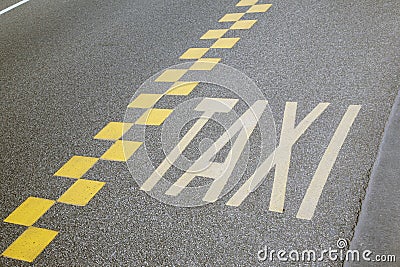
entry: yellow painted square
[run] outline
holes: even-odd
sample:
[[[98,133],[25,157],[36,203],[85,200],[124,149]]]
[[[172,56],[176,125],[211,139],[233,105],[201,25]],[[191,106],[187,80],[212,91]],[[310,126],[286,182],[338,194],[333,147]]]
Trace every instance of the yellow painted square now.
[[[117,140],[101,157],[101,159],[105,160],[116,161],[127,161],[140,146],[143,142],[127,141]]]
[[[172,109],[148,109],[135,123],[135,124],[148,125],[161,125],[164,121],[173,111]]]
[[[229,13],[225,15],[218,21],[221,22],[232,22],[237,21],[242,18],[242,16],[246,13]]]
[[[132,101],[128,106],[128,108],[150,108],[154,106],[163,95],[161,94],[140,94],[137,98]]]
[[[239,20],[232,25],[230,29],[235,30],[245,29],[249,29],[258,21],[256,20]]]
[[[202,57],[209,49],[210,48],[189,48],[185,53],[180,56],[180,59],[197,59]]]
[[[235,5],[239,7],[242,6],[249,6],[254,5],[259,1],[257,0],[242,0],[240,1]]]
[[[273,5],[271,4],[258,4],[260,5],[255,5],[249,8],[246,12],[247,13],[252,13],[265,12]]]
[[[220,38],[210,47],[213,48],[231,48],[241,39],[239,38]]]
[[[72,178],[76,178],[78,179],[82,177],[99,159],[97,158],[81,156],[73,156],[70,160],[61,167],[54,175],[56,176],[60,176]]]
[[[56,236],[59,233],[56,231],[34,227],[30,227],[22,233],[1,255],[5,257],[28,262],[33,262],[38,255],[45,249]]]
[[[110,122],[98,133],[94,136],[94,139],[111,140],[117,140],[121,138],[133,125],[133,123],[114,122]]]
[[[204,71],[208,70],[212,70],[218,63],[221,59],[222,58],[201,58],[192,65],[189,69],[192,70],[204,70]]]
[[[187,69],[169,69],[167,70],[166,70],[154,81],[159,82],[175,82],[179,80],[187,71]]]
[[[199,83],[200,82],[175,82],[170,88],[167,93],[167,95],[186,95],[190,94],[193,90]]]
[[[94,181],[90,180],[78,179],[58,200],[58,202],[79,206],[85,206],[105,184],[104,182]]]
[[[229,29],[213,29],[215,30],[210,30],[205,33],[200,39],[217,39],[222,37],[228,30]]]
[[[26,226],[30,226],[34,224],[42,215],[46,213],[55,202],[54,200],[42,199],[44,198],[29,197],[8,216],[4,221],[4,222],[16,224]]]

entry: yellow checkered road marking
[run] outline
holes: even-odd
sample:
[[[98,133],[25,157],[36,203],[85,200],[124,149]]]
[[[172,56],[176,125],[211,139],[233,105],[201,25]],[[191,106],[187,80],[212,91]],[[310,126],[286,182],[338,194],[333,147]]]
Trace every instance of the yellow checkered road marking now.
[[[98,161],[98,158],[79,156],[73,156],[70,160],[61,167],[54,175],[56,176],[60,176],[79,179],[80,178],[91,168],[95,165],[94,164]]]
[[[30,227],[16,239],[2,254],[2,256],[19,260],[30,262],[32,262],[45,248],[56,236],[59,233],[56,231],[50,230],[33,227]]]
[[[257,4],[258,0],[241,0],[235,5],[239,7],[250,7],[245,13],[226,13],[218,22],[225,23],[233,23],[230,28],[212,29],[203,34],[199,39],[216,39],[210,47],[190,48],[181,55],[180,59],[198,60],[188,69],[167,69],[154,81],[159,82],[173,83],[164,94],[141,94],[129,104],[128,108],[146,109],[136,122],[129,123],[115,122],[110,122],[94,136],[94,139],[113,141],[114,142],[106,152],[100,157],[74,156],[63,165],[54,175],[69,178],[77,179],[74,183],[57,201],[67,204],[81,206],[87,205],[90,201],[105,184],[104,182],[81,179],[99,160],[126,161],[141,146],[140,142],[128,142],[120,140],[128,130],[136,125],[161,125],[173,111],[168,109],[157,109],[153,107],[163,95],[189,95],[198,85],[198,81],[186,82],[179,80],[189,71],[210,71],[222,59],[218,58],[210,58],[204,57],[210,49],[232,49],[241,38],[223,38],[229,30],[243,30],[250,29],[258,20],[241,20],[246,13],[256,13],[265,12],[272,6],[268,4]],[[22,234],[3,252],[2,256],[24,261],[31,262],[37,257],[56,236],[59,232],[31,226],[55,204],[56,200],[50,200],[39,198],[29,197],[3,221],[10,223],[28,226],[27,230]]]
[[[22,225],[25,226],[30,226],[34,224],[44,213],[52,207],[55,202],[54,200],[51,200],[33,197],[29,197],[6,218],[4,222]]]
[[[167,92],[166,95],[186,95],[190,94],[193,89],[200,83],[198,82],[175,82],[170,88]]]
[[[115,140],[114,141],[119,139],[131,128],[133,124],[131,123],[113,122],[111,122],[105,126],[94,138],[94,139],[113,140]]]
[[[117,140],[101,157],[102,160],[119,161],[123,161],[123,162],[127,161],[140,146],[143,142],[127,141]]]
[[[229,13],[225,15],[218,21],[221,22],[234,22],[239,20],[246,14],[244,13]]]
[[[74,205],[81,206],[85,206],[94,196],[105,184],[104,182],[101,182],[89,180],[79,179],[58,199],[58,202]]]

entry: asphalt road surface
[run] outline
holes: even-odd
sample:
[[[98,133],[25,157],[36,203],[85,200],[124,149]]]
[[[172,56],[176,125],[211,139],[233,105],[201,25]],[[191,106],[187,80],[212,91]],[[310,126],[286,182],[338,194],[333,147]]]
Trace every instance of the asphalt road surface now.
[[[319,251],[337,248],[338,239],[352,240],[366,190],[388,118],[399,89],[400,49],[400,0],[371,1],[339,0],[269,1],[259,0],[258,4],[272,4],[272,7],[254,5],[256,1],[244,0],[240,2],[228,0],[171,0],[167,1],[143,0],[86,1],[68,0],[32,0],[0,16],[1,157],[0,210],[0,266],[325,266],[342,266],[345,261],[326,258],[317,262],[278,261],[276,254],[273,261],[258,259],[265,255],[259,250],[312,250]],[[116,153],[105,154],[121,137],[99,136],[99,132],[111,122],[123,122],[126,110],[137,90],[148,78],[171,66],[191,60],[182,59],[189,48],[210,48],[201,58],[221,58],[221,63],[236,69],[253,80],[267,100],[275,123],[277,147],[285,147],[277,155],[276,167],[265,173],[266,178],[259,187],[238,205],[226,205],[258,166],[252,164],[241,181],[228,193],[213,203],[196,207],[178,207],[160,202],[139,187],[125,162],[115,160]],[[188,100],[201,97],[223,98],[232,96],[210,86],[199,85],[192,93],[165,95],[157,106],[161,111],[147,127],[146,148],[154,161],[160,164],[164,156],[158,152],[160,118],[171,112],[164,124],[180,114],[184,119],[187,114],[176,106]],[[281,130],[293,118],[297,126],[319,104],[326,108],[296,140],[292,140],[295,130],[286,132]],[[245,13],[239,20],[258,20],[236,25],[221,37],[234,39],[199,39],[209,30],[230,28],[235,22],[218,22],[223,16],[234,13]],[[144,145],[131,143],[135,162],[141,163]],[[74,156],[92,157],[71,165],[63,167]],[[17,3],[12,0],[5,0],[0,3],[0,10]],[[318,187],[322,191],[310,216]],[[293,104],[297,102],[297,113],[291,118]],[[145,127],[138,120],[131,129]],[[287,177],[286,191],[279,181]],[[175,129],[182,137],[188,130]],[[291,151],[286,148],[291,139],[293,145]],[[274,194],[278,201],[269,203]],[[383,266],[399,266],[393,262]],[[131,109],[142,112],[141,108]]]

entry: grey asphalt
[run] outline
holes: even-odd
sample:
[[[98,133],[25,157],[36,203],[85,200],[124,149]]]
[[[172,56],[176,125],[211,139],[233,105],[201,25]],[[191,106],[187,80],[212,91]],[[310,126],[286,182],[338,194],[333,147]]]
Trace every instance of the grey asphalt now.
[[[398,226],[400,225],[400,196],[397,191],[400,186],[400,164],[400,90],[387,125],[381,147],[375,164],[373,170],[365,199],[363,203],[359,221],[357,225],[354,237],[351,244],[351,249],[356,249],[362,251],[369,250],[373,252],[373,256],[370,258],[375,261],[367,262],[365,260],[358,262],[350,262],[345,266],[374,266],[378,264],[374,256],[377,255],[381,256],[394,255],[398,257],[400,254],[400,230]],[[398,259],[396,263],[379,263],[386,266],[399,266]]]
[[[272,0],[273,7],[266,13],[247,14],[245,18],[259,20],[252,29],[235,33],[242,40],[232,49],[212,51],[206,55],[221,57],[223,63],[241,71],[254,80],[269,101],[279,136],[285,101],[298,101],[298,118],[302,118],[321,102],[331,102],[330,106],[294,146],[290,168],[284,214],[267,211],[273,176],[271,172],[261,187],[236,208],[225,206],[230,194],[214,204],[196,208],[179,208],[160,203],[139,190],[124,163],[100,162],[83,177],[108,182],[85,208],[57,203],[34,225],[61,232],[38,258],[31,264],[0,257],[1,266],[281,266],[290,265],[277,262],[257,262],[257,252],[266,245],[272,249],[320,250],[335,246],[339,238],[352,239],[385,126],[399,87],[399,35],[400,2],[396,0],[364,1],[327,0],[281,1]],[[210,45],[212,41],[198,40],[209,29],[224,27],[218,21],[225,13],[245,11],[246,7],[235,7],[236,1],[197,1],[181,0],[159,1],[32,0],[26,4],[0,17],[1,155],[0,216],[2,220],[29,196],[56,199],[75,181],[53,175],[72,155],[101,156],[112,142],[93,140],[93,136],[110,121],[123,121],[126,106],[137,88],[149,77],[163,69],[182,62],[178,58],[188,48]],[[342,116],[349,105],[363,105],[347,138],[322,194],[314,218],[310,221],[296,219],[295,215],[314,172]],[[0,252],[24,231],[25,227],[0,222]],[[343,266],[341,261],[324,261],[314,266]]]
[[[3,0],[2,2],[1,0],[0,7],[0,11],[5,9],[19,2],[20,1],[14,0]]]

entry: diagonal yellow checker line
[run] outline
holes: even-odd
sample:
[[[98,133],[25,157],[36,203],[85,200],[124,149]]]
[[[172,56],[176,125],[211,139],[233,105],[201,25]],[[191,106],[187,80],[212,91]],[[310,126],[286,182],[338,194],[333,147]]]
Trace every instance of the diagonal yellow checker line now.
[[[243,30],[250,29],[258,20],[241,20],[246,13],[261,13],[266,12],[272,4],[257,4],[258,0],[241,0],[235,5],[239,7],[249,7],[245,13],[228,13],[221,17],[219,23],[233,23],[229,28],[217,29],[212,29],[203,34],[199,39],[203,40],[214,39],[214,43],[209,47],[190,48],[181,55],[180,59],[197,60],[187,69],[167,69],[157,78],[155,82],[170,82],[174,84],[163,94],[141,94],[129,104],[128,108],[146,109],[136,122],[129,123],[117,122],[110,122],[94,136],[94,139],[113,141],[114,142],[100,158],[75,155],[63,165],[54,175],[57,176],[76,179],[75,183],[56,200],[51,200],[34,197],[30,197],[17,207],[4,221],[10,223],[29,227],[0,255],[6,257],[28,262],[33,262],[47,246],[58,235],[57,231],[35,227],[32,225],[57,202],[79,206],[86,206],[106,183],[81,178],[100,160],[119,161],[123,162],[129,159],[140,146],[142,142],[124,141],[120,140],[128,130],[136,125],[161,125],[173,111],[168,109],[156,109],[152,107],[165,95],[189,95],[199,83],[195,81],[189,82],[179,80],[189,71],[207,71],[212,70],[214,66],[220,62],[221,58],[210,58],[204,57],[210,49],[232,49],[241,38],[227,38],[223,37],[229,30]]]
[[[55,201],[46,199],[33,197],[29,197],[16,209],[4,220],[4,222],[16,224],[26,226],[30,226],[34,224],[42,215],[54,205]]]

